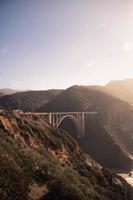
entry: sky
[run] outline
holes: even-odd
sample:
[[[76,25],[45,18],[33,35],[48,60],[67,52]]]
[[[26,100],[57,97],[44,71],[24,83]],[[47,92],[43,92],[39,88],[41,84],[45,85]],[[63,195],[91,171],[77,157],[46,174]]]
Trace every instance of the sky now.
[[[133,0],[0,0],[0,88],[29,89],[38,90],[54,88],[66,88],[73,85],[105,84],[111,80],[118,79],[133,78]]]

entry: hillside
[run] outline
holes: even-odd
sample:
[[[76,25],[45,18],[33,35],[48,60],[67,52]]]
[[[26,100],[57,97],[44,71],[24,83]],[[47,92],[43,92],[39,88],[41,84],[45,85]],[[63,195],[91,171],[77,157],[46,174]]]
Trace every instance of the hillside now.
[[[0,88],[0,93],[1,91],[4,95],[8,95],[13,94],[19,91],[17,90],[16,90],[8,88],[2,88],[1,90]]]
[[[112,81],[110,82],[105,86],[106,88],[110,93],[111,94],[114,96],[115,96],[129,103],[129,104],[133,104],[133,79],[125,79],[127,80]]]
[[[56,97],[46,104],[44,106],[40,107],[39,111],[47,111],[54,112],[58,111],[60,112],[68,111],[75,112],[86,111],[84,112],[91,111],[113,111],[128,110],[132,109],[127,103],[102,91],[98,90],[85,86],[73,86],[69,88],[61,93]]]
[[[0,92],[0,97],[5,95],[4,94],[4,93]]]
[[[31,111],[33,112],[40,108],[43,105],[48,102],[54,97],[59,94],[62,90],[48,90],[44,91],[29,91],[25,92],[17,93],[11,95],[7,95],[0,98],[0,107],[6,110],[10,110],[19,109],[19,96],[20,98],[20,104],[21,110],[26,111]]]
[[[48,125],[45,120],[35,116],[27,115],[23,116],[6,113],[0,116],[0,169],[0,200],[52,200],[92,200],[133,200],[133,189],[120,177],[104,169],[94,161],[87,155],[83,153],[75,141],[66,133],[60,130],[55,129]]]

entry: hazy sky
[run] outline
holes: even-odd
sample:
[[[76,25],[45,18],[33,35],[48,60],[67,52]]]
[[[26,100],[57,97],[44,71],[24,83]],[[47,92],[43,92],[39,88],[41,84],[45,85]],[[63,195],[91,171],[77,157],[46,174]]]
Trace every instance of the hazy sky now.
[[[7,87],[22,89],[37,89],[60,88],[65,88],[75,84],[103,84],[112,79],[133,78],[133,0],[0,0],[0,88]]]

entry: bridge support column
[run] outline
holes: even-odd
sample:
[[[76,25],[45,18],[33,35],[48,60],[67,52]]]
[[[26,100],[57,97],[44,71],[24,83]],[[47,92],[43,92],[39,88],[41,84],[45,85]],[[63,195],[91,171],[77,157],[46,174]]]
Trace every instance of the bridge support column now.
[[[52,124],[52,115],[53,114],[49,113],[49,123]]]
[[[79,126],[79,132],[78,137],[79,139],[84,137],[85,133],[85,113],[83,112],[84,113],[79,113],[78,119],[77,119]]]

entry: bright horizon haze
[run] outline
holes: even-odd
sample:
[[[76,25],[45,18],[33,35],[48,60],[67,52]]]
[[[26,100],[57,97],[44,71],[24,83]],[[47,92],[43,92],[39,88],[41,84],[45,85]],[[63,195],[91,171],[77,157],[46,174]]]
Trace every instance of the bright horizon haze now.
[[[1,0],[0,3],[0,88],[28,89],[37,90],[56,88],[66,88],[72,85],[90,85],[97,84],[102,85],[114,79],[124,79],[133,77],[133,0],[61,0]]]

